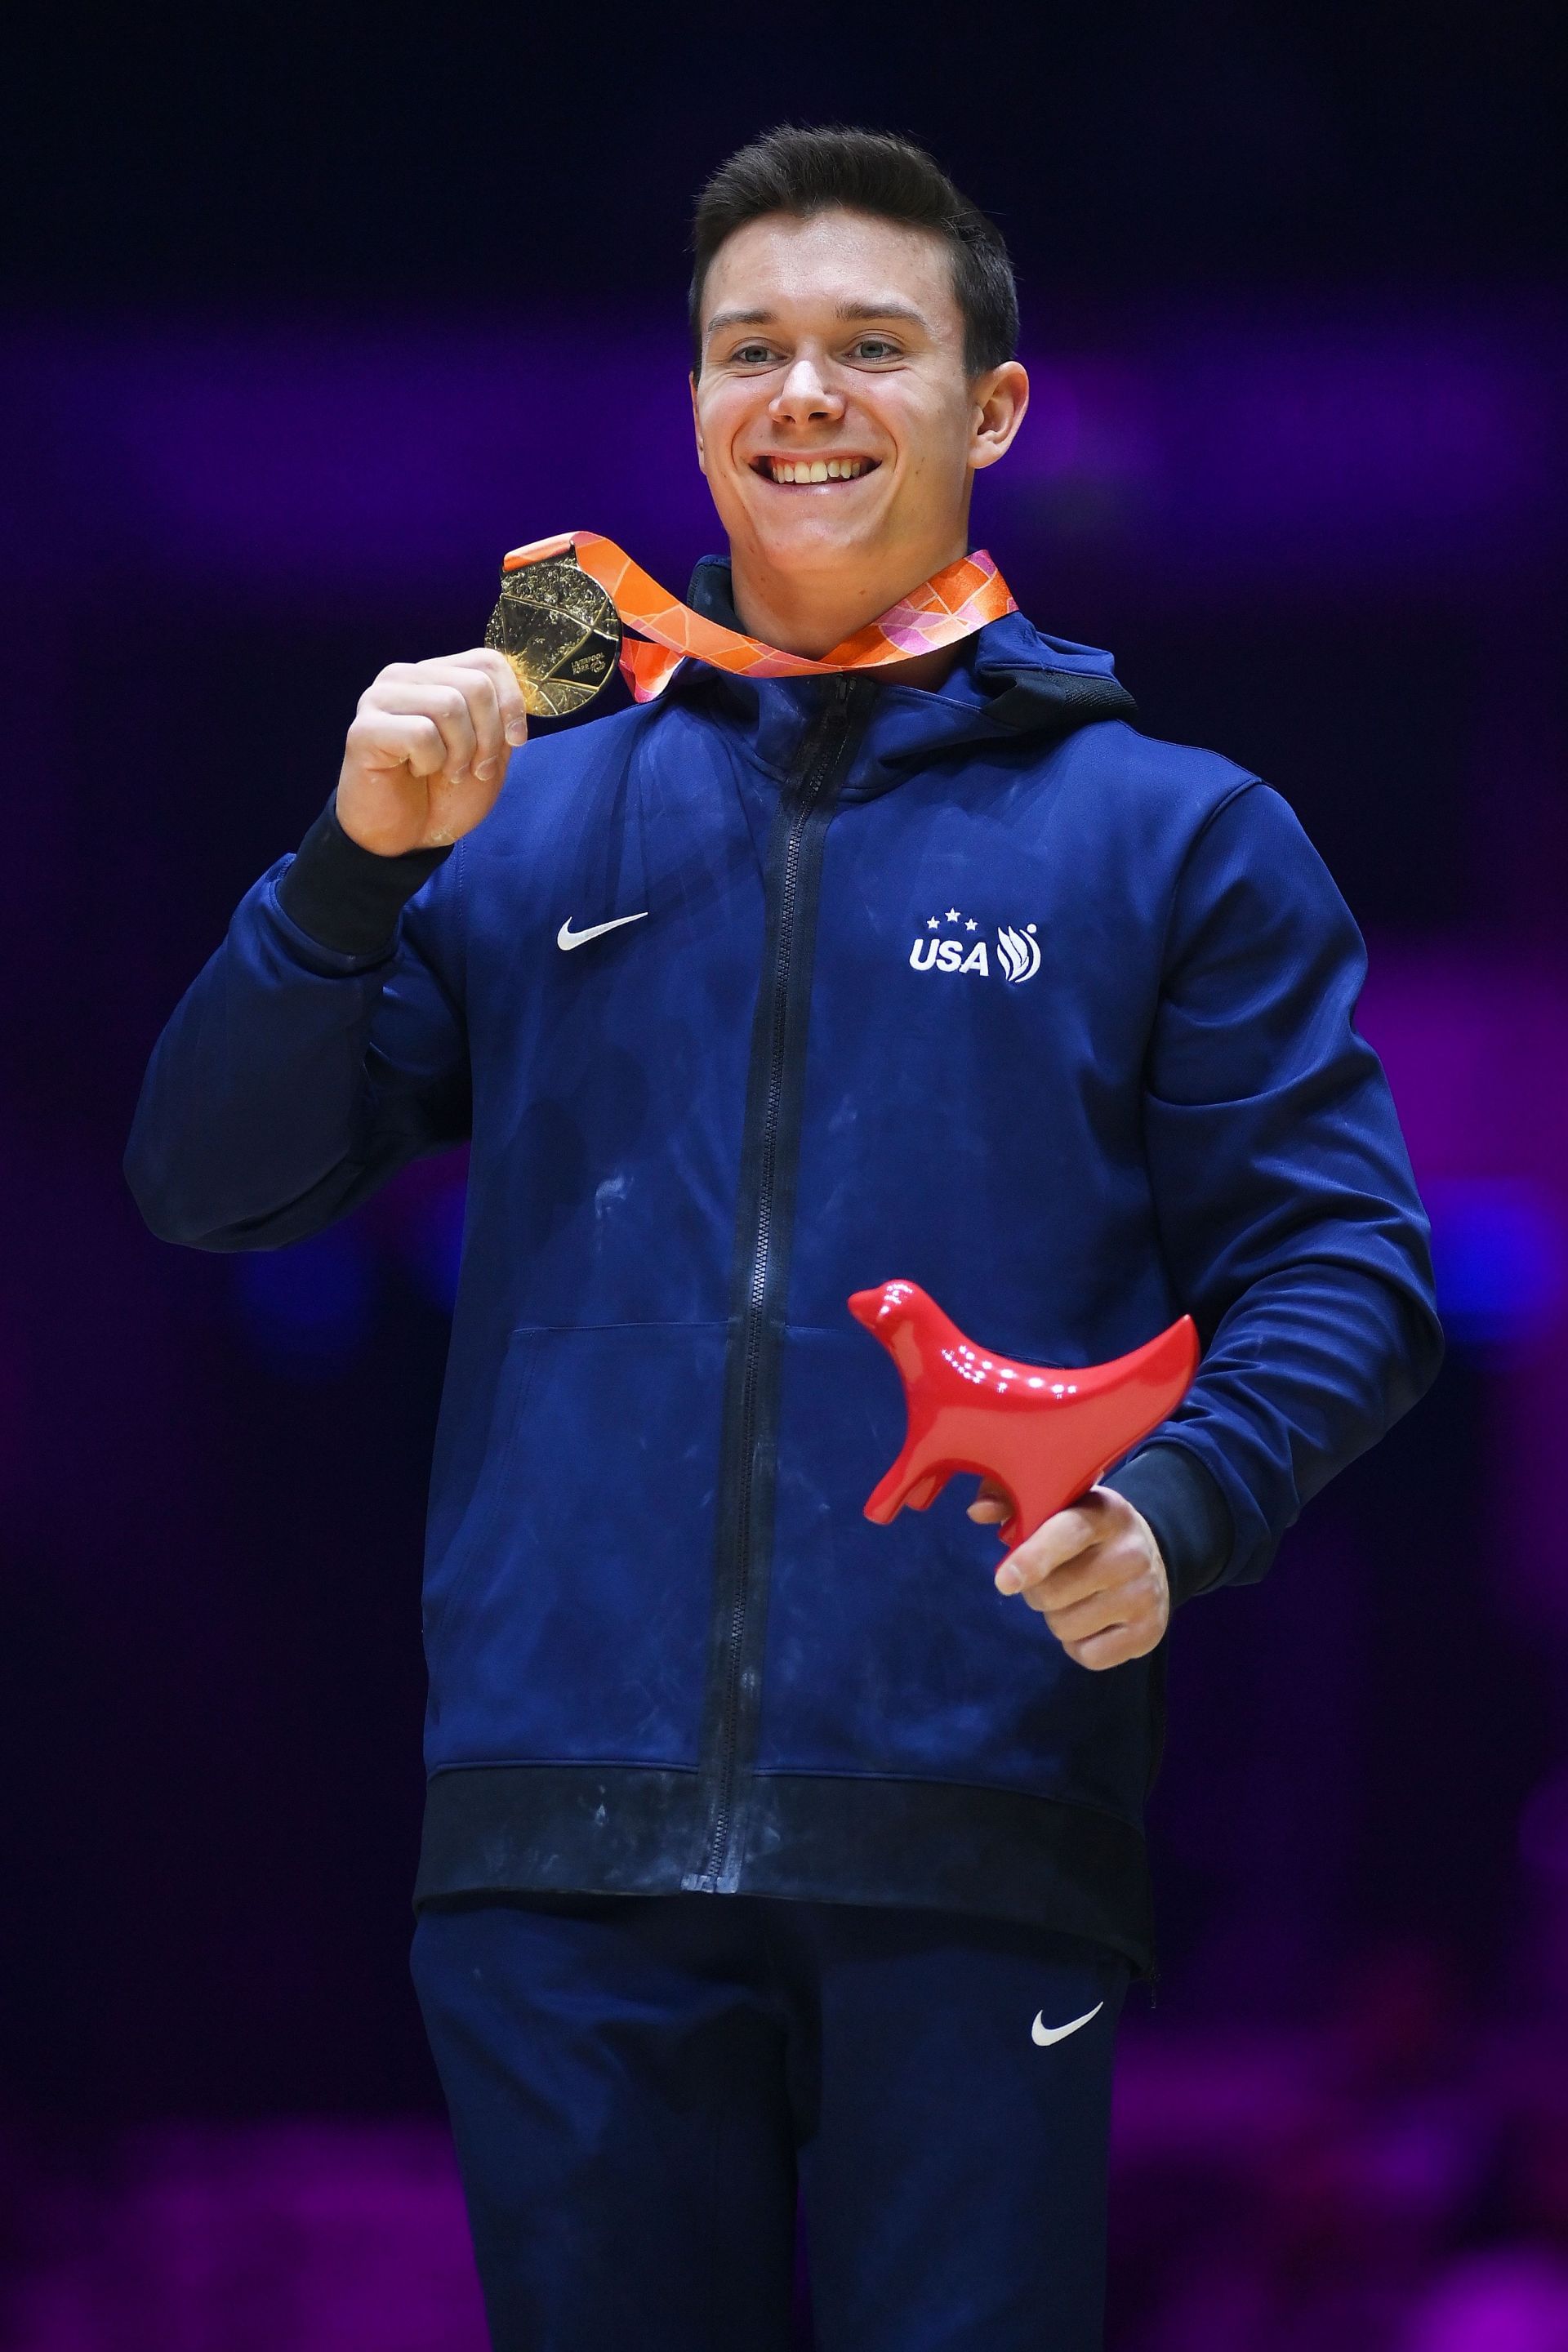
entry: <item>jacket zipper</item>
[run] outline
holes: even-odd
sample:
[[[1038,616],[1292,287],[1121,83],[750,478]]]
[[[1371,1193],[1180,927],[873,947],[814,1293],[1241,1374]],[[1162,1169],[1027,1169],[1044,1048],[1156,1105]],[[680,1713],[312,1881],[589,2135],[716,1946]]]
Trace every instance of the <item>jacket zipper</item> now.
[[[718,1789],[702,1869],[686,1877],[686,1886],[712,1889],[724,1885],[732,1834],[742,1671],[751,1580],[752,1502],[756,1433],[756,1397],[764,1325],[774,1258],[773,1199],[776,1175],[779,1110],[783,1084],[801,848],[805,830],[837,767],[846,733],[853,688],[851,677],[842,674],[835,682],[829,714],[805,773],[785,842],[775,956],[769,980],[771,997],[768,1079],[762,1136],[757,1205],[744,1306],[736,1525],[739,1559],[731,1604],[718,1746]]]

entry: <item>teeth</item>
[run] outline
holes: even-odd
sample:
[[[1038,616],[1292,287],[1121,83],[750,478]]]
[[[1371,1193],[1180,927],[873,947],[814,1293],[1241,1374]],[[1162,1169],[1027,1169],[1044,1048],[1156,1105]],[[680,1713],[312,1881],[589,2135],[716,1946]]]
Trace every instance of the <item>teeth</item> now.
[[[768,461],[774,482],[782,484],[816,484],[830,480],[857,478],[868,470],[868,461],[859,459],[790,460],[771,457]]]

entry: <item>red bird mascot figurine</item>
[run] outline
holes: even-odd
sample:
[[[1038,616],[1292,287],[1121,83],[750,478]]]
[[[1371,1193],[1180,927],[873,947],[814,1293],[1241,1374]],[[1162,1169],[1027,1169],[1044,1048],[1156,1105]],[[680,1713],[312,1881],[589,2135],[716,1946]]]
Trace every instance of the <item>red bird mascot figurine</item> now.
[[[906,1505],[925,1510],[952,1474],[970,1472],[991,1477],[1005,1489],[1014,1510],[999,1529],[1003,1544],[1013,1549],[1054,1513],[1083,1496],[1110,1466],[1171,1412],[1190,1386],[1200,1356],[1195,1326],[1186,1314],[1138,1349],[1103,1364],[1069,1370],[1016,1361],[985,1351],[969,1340],[918,1285],[895,1278],[848,1297],[850,1311],[888,1349],[903,1380],[908,1431],[900,1454],[863,1507],[868,1518],[885,1525]]]

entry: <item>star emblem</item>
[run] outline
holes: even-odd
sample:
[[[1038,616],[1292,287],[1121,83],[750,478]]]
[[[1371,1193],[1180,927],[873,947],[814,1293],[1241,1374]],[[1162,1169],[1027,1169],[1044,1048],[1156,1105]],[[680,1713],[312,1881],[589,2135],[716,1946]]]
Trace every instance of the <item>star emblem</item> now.
[[[977,928],[975,919],[968,919],[965,925],[966,930],[973,931]]]
[[[946,920],[956,921],[960,919],[960,910],[950,908],[947,911]]]
[[[932,929],[939,928],[939,919],[934,917],[928,919],[927,927]]]

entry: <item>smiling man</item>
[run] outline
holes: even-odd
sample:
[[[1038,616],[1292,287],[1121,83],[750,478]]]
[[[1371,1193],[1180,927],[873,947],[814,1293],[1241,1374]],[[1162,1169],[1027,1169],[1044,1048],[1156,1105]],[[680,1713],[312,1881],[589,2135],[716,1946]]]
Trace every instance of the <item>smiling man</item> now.
[[[461,1274],[432,1472],[425,1582],[429,1769],[414,1971],[452,2116],[493,2340],[510,2352],[784,2352],[798,2185],[822,2352],[1100,2345],[1111,2051],[1128,1979],[1155,1972],[1142,1810],[1159,1764],[1172,1607],[1261,1577],[1301,1505],[1421,1393],[1439,1360],[1426,1226],[1381,1067],[1352,1022],[1365,963],[1355,924],[1288,806],[1247,769],[1140,734],[1109,656],[1033,627],[967,540],[973,475],[1005,457],[1026,413],[1012,275],[1001,237],[923,152],[886,133],[781,130],[730,159],[699,199],[691,302],[696,446],[730,550],[697,566],[695,611],[826,672],[779,677],[687,657],[637,707],[529,743],[516,679],[485,649],[386,668],[361,698],[334,794],[301,845],[256,882],[153,1052],[126,1166],[153,1230],[205,1249],[273,1247],[321,1230],[417,1154],[472,1142]],[[1205,1357],[1182,1407],[1085,1497],[997,1560],[995,1490],[872,1526],[861,1507],[903,1433],[898,1375],[847,1311],[848,1294],[898,1275],[1009,1356],[1068,1365],[1110,1359],[1190,1311]],[[906,615],[956,565],[978,597],[939,646],[910,633]]]
[[[985,311],[971,323],[958,303],[951,250],[927,229],[836,206],[799,216],[772,213],[745,219],[719,242],[703,278],[694,335],[692,394],[699,459],[728,538],[735,605],[750,633],[784,649],[820,656],[965,551],[972,475],[1005,455],[1026,413],[1028,380],[1011,351],[1016,318],[994,241],[979,238],[967,253]],[[897,666],[898,683],[935,687],[955,657],[952,648]]]

